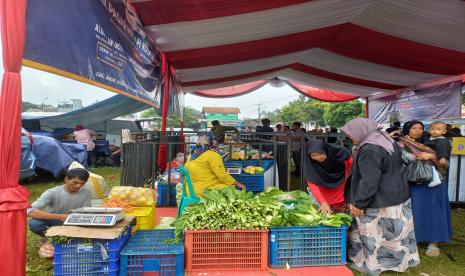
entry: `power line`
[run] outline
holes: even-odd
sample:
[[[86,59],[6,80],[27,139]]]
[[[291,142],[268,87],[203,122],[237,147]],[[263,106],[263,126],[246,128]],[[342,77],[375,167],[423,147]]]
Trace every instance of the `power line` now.
[[[276,101],[291,98],[289,97],[294,97],[292,96],[285,96],[287,97],[283,97],[274,99],[267,101],[259,103],[261,104],[270,103]],[[242,106],[241,109],[247,107],[255,106],[258,104],[249,104],[251,105]]]

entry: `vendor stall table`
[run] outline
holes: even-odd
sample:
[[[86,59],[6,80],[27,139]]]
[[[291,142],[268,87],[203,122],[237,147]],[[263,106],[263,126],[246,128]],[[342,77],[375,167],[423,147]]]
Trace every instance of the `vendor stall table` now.
[[[210,275],[221,276],[268,276],[272,275],[277,276],[318,276],[322,275],[329,276],[352,276],[353,274],[351,270],[345,266],[325,266],[321,267],[306,267],[290,268],[289,270],[277,268],[270,268],[264,271],[208,271],[202,272],[198,271],[184,274],[187,276]],[[175,217],[177,214],[177,208],[172,207],[166,208],[157,208],[156,217],[157,225],[159,222],[161,217]]]

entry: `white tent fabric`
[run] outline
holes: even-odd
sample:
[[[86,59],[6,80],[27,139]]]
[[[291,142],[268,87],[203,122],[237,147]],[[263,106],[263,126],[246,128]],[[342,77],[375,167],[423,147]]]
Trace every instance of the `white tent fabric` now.
[[[183,69],[178,70],[179,77],[186,82],[197,81],[227,77],[232,74],[239,75],[266,70],[272,68],[277,68],[293,64],[298,63],[331,72],[347,76],[378,82],[404,86],[409,86],[418,84],[419,79],[421,82],[433,79],[437,79],[445,77],[444,75],[416,72],[354,59],[335,54],[319,48],[315,48],[310,50],[248,61],[199,68]]]
[[[153,26],[149,26],[148,30],[154,34],[155,42],[165,51],[173,51],[200,48],[244,42],[298,33],[343,24],[353,19],[368,5],[366,0],[345,1],[335,0],[315,1],[285,7],[278,9],[271,9],[262,11],[212,19],[192,21],[187,24],[183,22]]]
[[[168,60],[176,71],[184,91],[191,92],[237,85],[277,77],[281,79],[302,82],[308,86],[348,93],[359,96],[366,96],[385,91],[400,89],[420,83],[465,74],[465,1],[453,0],[436,1],[432,0],[330,0],[320,1],[286,0],[250,1],[240,0],[134,0],[133,4],[152,37],[166,54]]]

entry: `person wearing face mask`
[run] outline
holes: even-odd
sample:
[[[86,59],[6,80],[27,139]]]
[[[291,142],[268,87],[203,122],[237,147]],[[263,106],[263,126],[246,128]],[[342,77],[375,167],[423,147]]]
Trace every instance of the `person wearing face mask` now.
[[[235,180],[225,169],[223,159],[219,153],[217,148],[218,144],[213,133],[209,132],[210,133],[199,133],[197,145],[192,149],[189,157],[185,165],[185,167],[189,173],[196,195],[201,197],[203,193],[206,189],[220,189],[230,185],[236,186],[240,189],[245,189],[245,185]]]
[[[345,148],[326,143],[320,140],[312,139],[306,143],[306,171],[307,184],[313,195],[320,205],[321,212],[328,214],[335,212],[348,212],[348,205],[344,198],[344,191],[347,179],[352,163],[352,158],[350,152]]]
[[[385,132],[379,129],[375,121],[364,118],[357,118],[348,122],[341,130],[350,137],[354,144],[358,145],[358,149],[354,158],[351,176],[351,182],[346,185],[346,200],[350,203],[351,213],[354,219],[350,229],[348,256],[352,262],[351,267],[356,270],[369,275],[378,275],[385,271],[405,272],[409,267],[417,266],[420,262],[415,235],[408,181],[404,174],[400,146]]]

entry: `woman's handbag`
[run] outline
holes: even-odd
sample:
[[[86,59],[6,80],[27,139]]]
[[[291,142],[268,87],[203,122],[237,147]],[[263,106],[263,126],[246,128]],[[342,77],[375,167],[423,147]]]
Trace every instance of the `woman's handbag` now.
[[[183,175],[184,177],[184,181],[182,185],[182,194],[178,207],[178,215],[179,217],[182,213],[185,207],[189,206],[191,204],[195,204],[200,202],[200,198],[196,196],[189,173],[188,172],[180,163],[179,165],[179,169]],[[187,195],[185,187],[186,185],[186,181],[189,191],[189,195]]]
[[[408,181],[414,183],[421,184],[431,182],[433,179],[433,167],[425,162],[420,160],[416,160],[416,161],[410,163],[407,167],[406,172]]]

